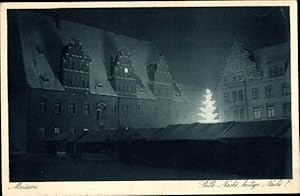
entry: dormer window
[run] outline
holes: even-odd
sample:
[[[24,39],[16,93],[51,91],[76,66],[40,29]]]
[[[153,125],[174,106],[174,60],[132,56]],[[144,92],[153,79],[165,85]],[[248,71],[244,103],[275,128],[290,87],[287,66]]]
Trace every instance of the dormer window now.
[[[44,54],[44,50],[39,46],[36,46],[36,52],[37,50],[38,54],[42,54],[43,55]]]
[[[40,79],[43,81],[48,82],[49,81],[49,77],[45,74],[41,75],[40,74]]]
[[[96,87],[103,87],[103,83],[99,82],[98,80],[96,83]]]

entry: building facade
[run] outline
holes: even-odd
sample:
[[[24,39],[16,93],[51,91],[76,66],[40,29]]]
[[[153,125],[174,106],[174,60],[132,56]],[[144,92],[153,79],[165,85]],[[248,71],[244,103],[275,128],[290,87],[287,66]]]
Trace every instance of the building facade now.
[[[179,89],[166,61],[163,55],[159,54],[158,50],[153,43],[139,40],[92,27],[63,20],[58,21],[54,18],[26,11],[19,11],[9,13],[9,55],[8,59],[9,87],[9,128],[10,150],[15,151],[38,151],[40,142],[47,138],[52,138],[59,135],[69,135],[92,131],[100,131],[104,129],[117,129],[121,127],[137,128],[150,127],[163,127],[170,124],[187,123],[193,122],[192,106]]]
[[[291,99],[290,76],[290,50],[288,42],[264,48],[251,52],[244,49],[241,43],[235,41],[232,45],[230,53],[225,59],[224,69],[222,70],[219,84],[217,88],[217,100],[218,104],[220,121],[242,121],[257,120],[276,119],[291,118]]]

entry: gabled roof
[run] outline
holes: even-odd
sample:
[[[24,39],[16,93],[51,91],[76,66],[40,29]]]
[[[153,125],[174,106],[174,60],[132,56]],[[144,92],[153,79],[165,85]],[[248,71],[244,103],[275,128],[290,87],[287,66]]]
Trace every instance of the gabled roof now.
[[[89,73],[90,79],[89,83],[90,87],[90,93],[95,94],[104,95],[117,96],[108,79],[108,74],[110,70],[111,57],[123,48],[128,48],[131,54],[133,63],[139,82],[137,86],[137,94],[138,98],[151,99],[156,99],[152,93],[148,86],[148,78],[146,66],[150,62],[155,62],[159,59],[158,50],[153,43],[132,38],[85,25],[63,20],[60,20],[59,29],[56,25],[55,21],[52,17],[28,11],[18,11],[17,14],[19,25],[20,38],[27,81],[30,87],[64,91],[64,88],[58,78],[58,72],[60,68],[61,58],[63,48],[74,38],[78,39],[81,43],[86,55],[91,56],[91,64],[89,68]]]

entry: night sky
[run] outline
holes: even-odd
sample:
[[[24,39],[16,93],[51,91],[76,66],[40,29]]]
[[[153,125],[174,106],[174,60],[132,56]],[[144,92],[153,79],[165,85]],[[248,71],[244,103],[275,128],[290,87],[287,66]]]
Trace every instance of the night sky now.
[[[234,38],[236,38],[241,41],[246,49],[253,50],[274,44],[284,42],[289,40],[289,8],[275,7],[263,8],[162,8],[130,9],[69,9],[57,11],[57,10],[46,11],[47,13],[60,18],[82,23],[143,40],[155,42],[161,53],[165,55],[173,74],[178,82],[187,88],[197,88],[214,87],[218,79],[218,73],[223,65],[223,61]]]

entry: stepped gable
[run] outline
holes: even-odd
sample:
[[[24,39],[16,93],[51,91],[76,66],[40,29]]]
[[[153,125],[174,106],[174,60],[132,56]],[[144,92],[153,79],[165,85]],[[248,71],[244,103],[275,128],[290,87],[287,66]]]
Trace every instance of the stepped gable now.
[[[149,80],[146,68],[149,62],[159,62],[159,52],[155,45],[151,42],[136,39],[126,36],[117,34],[97,28],[64,20],[59,20],[59,27],[56,25],[57,21],[52,17],[28,11],[18,11],[17,14],[19,21],[20,38],[27,81],[30,87],[35,88],[64,91],[65,89],[60,81],[59,74],[62,62],[63,49],[75,38],[79,40],[82,45],[85,55],[89,56],[91,61],[89,65],[89,92],[92,94],[117,96],[108,80],[111,57],[122,49],[127,48],[132,56],[132,62],[136,70],[137,86],[137,97],[147,99],[156,99],[148,85]],[[184,99],[181,93],[177,93],[176,99],[180,101]],[[173,85],[177,92],[180,90]]]

